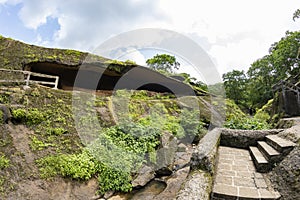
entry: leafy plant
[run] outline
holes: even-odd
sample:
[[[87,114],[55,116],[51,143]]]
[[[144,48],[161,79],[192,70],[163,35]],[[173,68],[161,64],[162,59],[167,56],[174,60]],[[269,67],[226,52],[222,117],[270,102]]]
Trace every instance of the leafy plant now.
[[[36,161],[38,166],[40,167],[40,169],[41,177],[46,178],[57,175],[61,175],[64,177],[69,177],[74,179],[83,180],[87,180],[91,178],[96,172],[98,168],[97,163],[94,162],[92,157],[89,155],[87,151],[83,151],[82,153],[78,154],[72,154],[66,155],[68,154],[51,155],[40,159]]]
[[[67,133],[67,130],[63,128],[59,127],[55,128],[48,128],[47,131],[49,135],[55,135],[59,136],[65,133]]]
[[[28,110],[27,110],[20,108],[12,111],[12,115],[15,120],[20,122],[24,122],[28,125],[35,125],[40,123],[44,121],[46,117],[45,118],[45,114],[40,111],[36,108],[32,108]]]
[[[250,117],[237,118],[233,117],[228,121],[225,122],[224,127],[234,129],[251,130],[258,130],[269,129],[270,127],[270,126],[266,121]]]
[[[127,171],[118,170],[107,166],[103,164],[102,164],[99,170],[98,180],[99,182],[99,194],[103,194],[108,191],[117,191],[128,192],[132,190],[131,179],[131,174]]]
[[[40,140],[35,136],[31,137],[32,141],[31,140],[30,146],[32,150],[37,150],[39,151],[44,149],[50,146],[55,146],[55,145],[51,143],[47,143]]]

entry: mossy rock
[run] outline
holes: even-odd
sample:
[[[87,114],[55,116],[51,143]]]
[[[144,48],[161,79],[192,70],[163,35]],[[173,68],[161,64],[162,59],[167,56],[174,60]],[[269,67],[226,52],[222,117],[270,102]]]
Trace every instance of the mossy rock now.
[[[7,121],[11,119],[11,115],[10,111],[8,107],[4,105],[0,105],[0,124],[2,124],[7,122],[9,122]]]

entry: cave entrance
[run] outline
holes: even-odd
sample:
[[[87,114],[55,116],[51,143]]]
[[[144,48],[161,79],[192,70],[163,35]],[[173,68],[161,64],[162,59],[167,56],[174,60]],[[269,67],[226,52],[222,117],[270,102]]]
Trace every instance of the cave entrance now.
[[[81,89],[96,90],[116,90],[120,89],[137,90],[145,90],[163,93],[173,93],[172,91],[185,96],[193,95],[191,87],[184,83],[174,79],[165,76],[159,73],[144,67],[134,65],[121,68],[121,71],[114,70],[114,67],[109,67],[103,63],[92,63],[80,65],[69,65],[53,62],[33,62],[25,65],[23,70],[54,76],[58,76],[59,78],[58,88],[65,90]],[[39,81],[47,81],[48,77],[34,77]],[[81,82],[75,81],[78,73],[80,73]],[[94,83],[96,79],[98,83]],[[116,66],[116,68],[120,66]]]

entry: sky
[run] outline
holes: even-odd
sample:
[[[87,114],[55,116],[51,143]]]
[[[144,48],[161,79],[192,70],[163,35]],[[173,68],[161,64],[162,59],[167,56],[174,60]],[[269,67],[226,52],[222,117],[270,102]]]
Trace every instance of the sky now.
[[[236,69],[241,70],[247,70],[254,61],[268,54],[269,46],[284,37],[286,30],[295,31],[300,29],[300,20],[295,22],[292,18],[296,9],[300,8],[300,0],[294,0],[221,0],[109,0],[23,0],[0,0],[0,35],[22,41],[27,43],[49,47],[75,49],[90,52],[109,39],[128,31],[144,28],[166,29],[182,34],[196,42],[210,57],[220,74]],[[124,58],[133,60],[139,64],[144,65],[146,60],[156,54],[156,50],[148,51],[131,50]],[[182,65],[188,66],[188,61],[178,58]]]

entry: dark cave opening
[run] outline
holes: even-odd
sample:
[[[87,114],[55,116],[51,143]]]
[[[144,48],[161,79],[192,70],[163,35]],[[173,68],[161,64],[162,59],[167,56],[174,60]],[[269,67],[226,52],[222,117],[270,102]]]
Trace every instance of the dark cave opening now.
[[[192,95],[191,87],[175,79],[169,78],[159,73],[140,66],[132,66],[124,72],[111,71],[104,63],[76,65],[68,65],[55,62],[32,62],[24,65],[24,70],[49,75],[59,76],[59,83],[58,88],[65,90],[81,89],[98,90],[115,90],[119,89],[140,90],[146,90],[156,92],[169,93],[187,95]],[[47,80],[47,78],[34,78],[37,80],[41,81]]]

